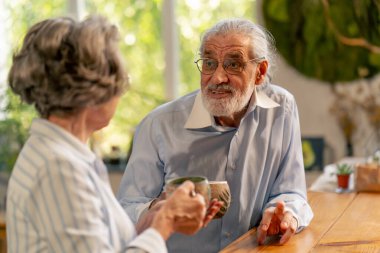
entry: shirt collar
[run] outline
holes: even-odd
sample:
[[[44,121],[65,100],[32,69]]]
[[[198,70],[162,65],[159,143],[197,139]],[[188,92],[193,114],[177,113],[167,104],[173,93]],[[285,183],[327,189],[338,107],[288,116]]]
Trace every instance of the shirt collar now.
[[[95,155],[86,144],[83,143],[73,135],[64,129],[57,125],[45,119],[37,118],[33,120],[30,130],[31,134],[44,136],[46,138],[54,140],[57,144],[70,150],[75,153],[75,155],[80,157],[85,161],[89,163],[93,163],[97,157]]]
[[[202,100],[201,93],[201,89],[196,96],[193,106],[192,110],[186,122],[184,127],[187,129],[197,129],[209,127],[215,124],[213,117],[207,110],[204,106]],[[254,99],[251,100],[248,111],[252,111],[255,106],[261,107],[267,109],[274,108],[280,106],[280,105],[266,95],[262,89],[257,90],[256,85],[252,95]]]

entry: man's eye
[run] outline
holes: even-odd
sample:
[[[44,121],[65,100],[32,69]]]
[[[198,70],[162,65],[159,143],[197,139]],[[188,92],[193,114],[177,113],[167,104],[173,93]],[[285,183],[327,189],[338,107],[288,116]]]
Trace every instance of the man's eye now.
[[[204,68],[209,69],[214,69],[216,65],[216,62],[214,60],[206,59],[208,60],[204,60],[203,65]]]
[[[241,64],[243,63],[237,60],[228,60],[224,62],[226,63],[225,64],[226,68],[228,68],[232,70],[237,70],[241,68],[243,64]]]

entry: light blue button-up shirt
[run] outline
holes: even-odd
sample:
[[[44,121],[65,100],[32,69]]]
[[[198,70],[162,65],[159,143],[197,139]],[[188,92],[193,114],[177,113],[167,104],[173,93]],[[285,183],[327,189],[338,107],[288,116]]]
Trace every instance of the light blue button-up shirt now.
[[[229,209],[223,218],[214,220],[194,236],[175,234],[167,241],[169,252],[188,252],[205,253],[216,252],[228,245],[251,228],[259,224],[264,209],[275,204],[279,200],[284,200],[287,208],[298,218],[299,229],[308,225],[313,215],[307,200],[298,113],[294,97],[283,88],[273,85],[264,85],[254,92],[249,107],[238,128],[217,126],[213,118],[203,106],[200,92],[197,91],[159,107],[149,114],[138,127],[135,134],[133,148],[118,194],[118,200],[135,223],[153,199],[160,195],[167,180],[175,177],[189,175],[204,175],[210,180],[227,180],[231,189],[232,201]]]

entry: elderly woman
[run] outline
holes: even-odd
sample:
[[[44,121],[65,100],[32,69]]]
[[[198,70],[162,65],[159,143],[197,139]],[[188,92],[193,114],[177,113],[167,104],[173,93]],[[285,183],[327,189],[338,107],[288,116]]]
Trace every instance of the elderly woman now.
[[[14,93],[18,94],[25,103],[33,104],[41,117],[32,122],[29,138],[20,154],[13,170],[8,189],[6,222],[9,252],[124,252],[128,251],[159,252],[167,252],[165,241],[174,232],[193,234],[210,221],[221,205],[214,202],[207,215],[204,198],[193,193],[194,185],[188,181],[163,203],[142,227],[151,226],[137,236],[134,226],[115,198],[109,184],[106,167],[85,144],[93,132],[107,126],[113,115],[119,99],[126,88],[127,82],[117,45],[118,32],[116,27],[100,16],[93,16],[82,22],[76,22],[68,18],[49,19],[36,24],[28,31],[21,49],[13,58],[13,63],[9,75],[9,84]],[[186,224],[185,229],[177,224],[180,222]]]

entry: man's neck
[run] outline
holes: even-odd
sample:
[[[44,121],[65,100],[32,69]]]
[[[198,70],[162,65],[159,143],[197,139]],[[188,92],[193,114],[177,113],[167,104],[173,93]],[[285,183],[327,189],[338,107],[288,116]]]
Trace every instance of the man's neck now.
[[[243,108],[244,109],[240,111],[235,113],[230,116],[226,116],[214,117],[216,124],[221,126],[236,127],[236,128],[239,127],[242,118],[243,118],[247,111],[248,107],[248,104],[247,106]]]

